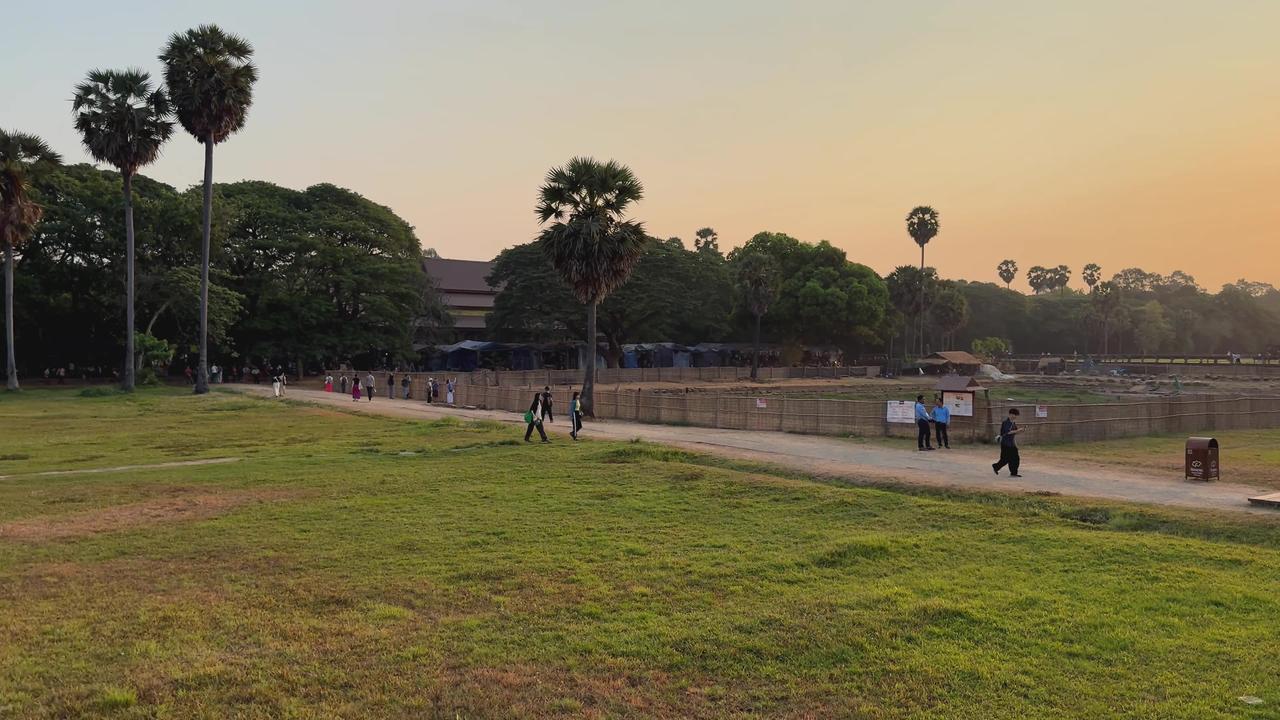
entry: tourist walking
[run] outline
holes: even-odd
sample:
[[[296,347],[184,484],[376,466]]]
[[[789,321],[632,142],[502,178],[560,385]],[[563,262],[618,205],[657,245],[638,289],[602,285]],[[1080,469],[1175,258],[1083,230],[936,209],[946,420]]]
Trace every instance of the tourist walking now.
[[[997,475],[1003,467],[1008,466],[1011,477],[1023,477],[1019,474],[1020,462],[1020,456],[1016,441],[1016,436],[1021,430],[1016,421],[1021,412],[1016,408],[1010,408],[1007,419],[1005,419],[1002,424],[999,437],[1000,451],[999,461],[991,466]]]
[[[943,399],[940,397],[936,399],[936,406],[933,411],[933,417],[937,447],[949,449],[949,437],[948,433],[950,414],[950,410],[944,403]]]
[[[525,442],[530,442],[532,433],[536,428],[541,438],[541,442],[545,443],[549,442],[543,426],[542,414],[543,410],[542,405],[542,396],[535,392],[532,403],[526,412],[524,418],[527,424],[526,432],[524,438]]]
[[[433,377],[429,384],[429,391],[432,397],[432,402],[439,402],[439,384]]]
[[[930,423],[933,419],[930,415],[924,403],[924,396],[918,394],[915,405],[915,419],[918,430],[917,442],[919,451],[933,450],[931,439]]]
[[[324,391],[326,392],[333,393],[334,379],[331,374],[326,374],[324,385]]]
[[[368,397],[368,401],[371,402],[375,392],[375,385],[376,381],[372,372],[368,372],[366,379],[366,393]]]
[[[282,379],[278,371],[272,375],[271,380],[273,393],[273,397],[279,398],[283,395],[282,386]]]
[[[582,408],[579,391],[573,392],[570,404],[571,436],[575,441],[578,440],[578,436],[582,429]]]
[[[446,403],[452,406],[455,402],[455,398],[456,378],[452,378],[446,381]]]
[[[394,372],[388,372],[387,377],[387,395],[388,399],[393,399],[396,397],[395,386],[395,377]]]
[[[410,399],[410,394],[411,380],[409,374],[404,374],[401,381],[403,399],[407,400]]]
[[[358,379],[353,377],[351,394],[353,401],[357,402],[362,398],[361,385]],[[345,375],[343,379],[345,380]]]
[[[349,381],[345,373],[340,376],[340,392],[345,395],[348,391],[348,385]]]
[[[283,397],[286,393],[288,381],[287,380],[287,370],[281,366],[282,367],[277,368],[277,372],[280,380],[280,395]]]
[[[425,394],[427,403],[433,403],[432,393],[431,389],[434,382],[434,378],[429,377],[426,381],[424,389]]]
[[[544,415],[544,419],[548,422],[554,422],[553,413],[553,398],[549,386],[544,386],[544,390],[541,396]]]

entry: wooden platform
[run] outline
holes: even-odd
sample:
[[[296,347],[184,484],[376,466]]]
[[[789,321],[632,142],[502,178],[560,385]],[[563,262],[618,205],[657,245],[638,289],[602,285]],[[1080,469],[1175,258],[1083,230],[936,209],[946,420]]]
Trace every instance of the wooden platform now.
[[[1280,492],[1253,497],[1248,499],[1251,504],[1276,508],[1280,510]]]

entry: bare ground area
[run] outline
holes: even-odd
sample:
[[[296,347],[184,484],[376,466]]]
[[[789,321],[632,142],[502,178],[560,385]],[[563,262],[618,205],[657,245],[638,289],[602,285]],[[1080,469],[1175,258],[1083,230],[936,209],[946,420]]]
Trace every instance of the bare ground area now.
[[[116,532],[143,526],[201,520],[221,515],[235,508],[255,503],[276,501],[292,497],[295,493],[276,490],[238,490],[213,493],[182,490],[167,495],[139,502],[52,516],[28,518],[0,525],[0,538],[36,542],[82,537],[102,533]]]

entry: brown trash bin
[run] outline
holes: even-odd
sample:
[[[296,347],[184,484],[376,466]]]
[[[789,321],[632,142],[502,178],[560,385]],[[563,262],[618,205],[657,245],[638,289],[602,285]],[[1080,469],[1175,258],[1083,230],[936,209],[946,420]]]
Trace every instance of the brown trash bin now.
[[[1185,478],[1189,480],[1200,480],[1205,481],[1219,479],[1219,444],[1215,438],[1197,437],[1191,437],[1186,441],[1185,458]]]

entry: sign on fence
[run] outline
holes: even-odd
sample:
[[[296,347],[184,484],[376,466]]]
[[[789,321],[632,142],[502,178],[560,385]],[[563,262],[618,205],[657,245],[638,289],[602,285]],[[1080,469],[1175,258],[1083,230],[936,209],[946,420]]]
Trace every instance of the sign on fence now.
[[[890,423],[900,423],[915,424],[914,409],[914,403],[906,401],[895,401],[891,400],[887,401],[886,420]]]
[[[756,409],[767,409],[767,403],[764,398],[756,398]]]
[[[959,417],[972,417],[974,405],[974,393],[970,392],[943,392],[942,396],[944,405],[950,409],[951,415]]]
[[[1046,405],[1037,405],[1035,414],[1037,418],[1047,418],[1049,414],[1049,407]]]

